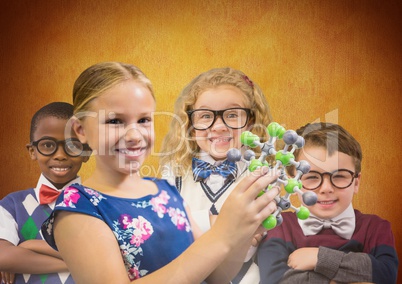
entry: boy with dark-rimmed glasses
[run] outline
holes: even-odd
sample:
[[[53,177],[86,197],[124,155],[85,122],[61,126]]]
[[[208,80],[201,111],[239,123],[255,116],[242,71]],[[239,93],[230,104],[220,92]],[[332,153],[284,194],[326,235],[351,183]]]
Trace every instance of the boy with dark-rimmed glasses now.
[[[74,132],[70,130],[68,122],[73,114],[73,105],[63,102],[53,102],[39,109],[32,118],[30,132],[30,143],[26,145],[31,159],[37,161],[41,172],[39,180],[35,188],[14,192],[0,200],[0,250],[1,254],[0,261],[1,280],[5,283],[74,283],[60,254],[53,249],[41,238],[40,227],[50,214],[61,191],[72,183],[81,182],[77,174],[81,167],[82,163],[87,161],[91,150],[76,138]]]
[[[319,198],[316,204],[309,207],[311,213],[309,218],[305,220],[298,220],[293,213],[283,213],[284,222],[278,227],[268,232],[268,236],[261,244],[258,250],[258,264],[260,269],[261,283],[344,283],[359,282],[382,283],[396,283],[398,263],[394,239],[390,223],[375,215],[364,214],[353,208],[352,203],[353,195],[357,194],[360,186],[362,153],[360,145],[346,130],[337,124],[323,123],[315,123],[304,126],[296,131],[305,138],[305,147],[294,152],[297,160],[307,160],[311,166],[310,172],[302,176],[303,191],[313,190]]]

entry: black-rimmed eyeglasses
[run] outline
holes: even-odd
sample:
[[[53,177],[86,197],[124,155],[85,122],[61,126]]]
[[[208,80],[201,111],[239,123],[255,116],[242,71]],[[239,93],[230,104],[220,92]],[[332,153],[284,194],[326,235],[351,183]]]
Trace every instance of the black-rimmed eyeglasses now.
[[[231,108],[223,110],[219,110],[199,109],[187,111],[189,117],[192,125],[196,130],[205,130],[211,127],[215,122],[219,115],[222,119],[222,120],[226,126],[232,129],[238,129],[242,128],[246,126],[249,120],[252,115],[252,111],[247,108]]]
[[[39,153],[45,156],[50,156],[57,152],[59,145],[63,143],[63,148],[66,154],[72,157],[80,156],[85,149],[87,144],[82,144],[79,140],[75,138],[71,138],[64,140],[57,140],[53,138],[42,138],[32,142],[31,145],[36,147]]]
[[[308,190],[314,190],[321,186],[323,182],[324,175],[329,175],[331,184],[335,187],[339,189],[343,189],[349,187],[353,183],[354,179],[358,177],[358,174],[346,169],[339,169],[332,172],[328,172],[320,173],[316,171],[311,171],[306,174],[302,175],[301,180],[303,187]]]

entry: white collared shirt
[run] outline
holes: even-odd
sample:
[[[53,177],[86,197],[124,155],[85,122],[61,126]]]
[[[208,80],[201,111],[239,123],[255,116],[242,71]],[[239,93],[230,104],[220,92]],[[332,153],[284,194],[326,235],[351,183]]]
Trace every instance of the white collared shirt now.
[[[4,208],[0,205],[0,238],[8,241],[12,243],[17,246],[20,241],[18,234],[19,229],[17,224],[13,216]],[[29,207],[33,209],[40,205],[39,194],[39,190],[42,184],[50,187],[58,191],[62,191],[63,190],[72,184],[77,183],[81,183],[81,179],[78,177],[71,181],[67,184],[61,189],[56,189],[54,185],[53,185],[42,173],[34,190],[36,199],[33,198],[32,195],[27,195],[27,198],[23,201],[29,203],[29,204],[20,205],[22,206]],[[55,201],[46,205],[53,209],[55,205]],[[13,192],[9,195],[14,194]]]

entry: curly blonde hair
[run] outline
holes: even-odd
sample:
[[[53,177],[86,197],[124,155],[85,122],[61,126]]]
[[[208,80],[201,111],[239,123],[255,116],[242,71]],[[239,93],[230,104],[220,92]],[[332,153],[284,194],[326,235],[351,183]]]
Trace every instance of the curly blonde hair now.
[[[162,154],[160,161],[162,165],[170,165],[175,176],[183,176],[191,166],[191,160],[201,150],[194,139],[191,139],[194,131],[189,131],[191,123],[186,112],[192,109],[198,98],[205,90],[223,85],[231,85],[241,90],[247,99],[247,108],[251,109],[253,113],[252,118],[249,122],[253,132],[261,137],[267,137],[266,127],[272,120],[268,103],[260,87],[252,81],[241,71],[231,68],[216,68],[202,73],[192,80],[182,91],[175,103],[174,110],[175,117],[172,121],[168,132],[163,141],[161,150]]]

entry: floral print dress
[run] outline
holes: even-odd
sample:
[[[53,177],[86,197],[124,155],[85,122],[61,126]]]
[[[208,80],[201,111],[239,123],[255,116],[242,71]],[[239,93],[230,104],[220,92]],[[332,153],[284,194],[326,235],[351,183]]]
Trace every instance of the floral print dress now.
[[[42,226],[42,233],[45,239],[53,248],[57,249],[53,235],[54,212],[62,210],[86,214],[100,219],[107,223],[117,239],[129,278],[134,280],[144,276],[164,266],[181,254],[194,240],[190,224],[185,211],[183,200],[175,188],[168,184],[165,180],[145,178],[154,182],[158,188],[157,194],[145,196],[138,199],[130,199],[111,196],[83,186],[79,184],[75,184],[65,189],[57,201],[54,211]]]

